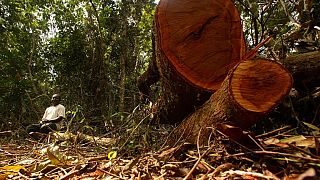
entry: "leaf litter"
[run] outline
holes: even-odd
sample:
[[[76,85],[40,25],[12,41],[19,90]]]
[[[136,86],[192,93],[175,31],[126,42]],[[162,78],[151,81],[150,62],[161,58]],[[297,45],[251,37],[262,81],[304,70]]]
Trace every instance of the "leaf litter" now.
[[[185,143],[172,147],[167,147],[160,150],[154,150],[140,146],[133,147],[127,146],[122,149],[114,149],[115,144],[106,143],[106,145],[92,141],[82,141],[76,142],[71,139],[57,140],[56,136],[50,135],[38,142],[31,139],[6,142],[1,142],[0,149],[0,180],[7,179],[128,179],[207,179],[243,179],[294,180],[319,179],[320,160],[319,151],[319,128],[313,125],[305,124],[312,133],[307,134],[297,134],[295,130],[288,125],[257,136],[251,135],[249,141],[240,143],[232,139],[232,131],[228,131],[228,135],[213,128],[212,135],[208,146],[200,147],[196,145]],[[224,128],[237,129],[236,133],[239,137],[239,129],[228,125]],[[244,132],[242,136],[248,136],[248,132]]]

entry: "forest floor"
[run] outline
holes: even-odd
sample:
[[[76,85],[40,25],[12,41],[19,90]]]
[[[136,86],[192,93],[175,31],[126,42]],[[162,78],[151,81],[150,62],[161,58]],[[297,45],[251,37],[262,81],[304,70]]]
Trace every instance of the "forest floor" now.
[[[76,135],[62,133],[55,135],[42,136],[38,141],[29,137],[25,139],[15,140],[4,138],[0,141],[0,180],[5,179],[116,179],[230,179],[267,179],[271,180],[284,179],[295,179],[299,180],[310,179],[317,179],[320,172],[320,147],[319,142],[320,128],[303,122],[305,130],[301,131],[290,126],[284,126],[256,136],[241,132],[239,136],[250,139],[240,142],[232,140],[217,130],[213,130],[213,135],[208,146],[200,147],[196,145],[186,144],[178,145],[171,148],[163,148],[159,150],[153,150],[141,141],[134,146],[130,145],[114,148],[113,139],[108,138]]]

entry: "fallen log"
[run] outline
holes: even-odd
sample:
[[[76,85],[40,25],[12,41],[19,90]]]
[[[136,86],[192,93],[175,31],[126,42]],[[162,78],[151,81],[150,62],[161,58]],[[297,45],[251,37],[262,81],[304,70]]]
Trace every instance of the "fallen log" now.
[[[301,92],[306,91],[311,91],[316,87],[320,87],[320,52],[318,51],[313,51],[315,52],[311,52],[294,55],[290,56],[285,59],[283,63],[286,68],[290,71],[293,77],[294,81],[294,86],[297,90]]]
[[[0,133],[0,137],[8,137],[13,135],[13,132],[11,131],[3,131],[1,132]]]
[[[292,86],[292,78],[289,72],[280,64],[274,61],[263,59],[251,60],[243,61],[230,72],[220,87],[203,106],[186,118],[173,132],[168,139],[168,144],[173,144],[177,141],[182,142],[182,140],[192,143],[196,143],[197,141],[198,133],[200,133],[201,140],[200,145],[207,141],[211,131],[210,127],[216,127],[222,123],[227,123],[243,129],[246,129],[254,124],[268,112],[278,105],[283,98],[288,94]]]
[[[83,142],[88,142],[92,144],[106,146],[112,145],[116,143],[116,139],[113,138],[97,137],[77,132],[77,134],[75,134],[68,132],[53,132],[49,134],[57,141],[70,141],[76,144],[76,143]]]
[[[155,48],[156,56],[150,64],[148,70],[141,77],[138,81],[138,86],[141,92],[148,96],[149,86],[160,78],[161,86],[161,96],[154,105],[154,120],[163,123],[170,123],[172,124],[181,122],[188,114],[192,112],[204,103],[216,89],[220,87],[221,83],[226,76],[229,70],[239,62],[245,51],[245,42],[243,36],[239,13],[233,3],[229,0],[167,0],[161,0],[158,4],[154,20],[155,22]]]
[[[320,52],[318,51],[314,51],[316,52],[311,52],[300,54],[288,56],[282,63],[288,70],[291,73],[294,80],[294,84],[293,86],[301,92],[314,89],[316,87],[320,87]],[[206,99],[204,97],[204,100],[196,102],[198,103],[193,106],[194,107],[198,107],[203,104],[200,102],[204,103]],[[178,107],[174,107],[176,108],[170,113],[173,114],[180,111],[174,111],[179,108]],[[168,114],[169,113],[159,113],[163,115],[158,116],[162,118],[164,116]],[[182,110],[184,107],[185,102],[184,102],[180,104]],[[195,109],[189,109],[188,113],[192,113]],[[172,96],[166,96],[167,98],[171,97],[174,97],[174,95],[170,95]],[[195,87],[195,92],[196,90],[200,91],[196,88]],[[161,106],[156,108],[161,109]],[[171,117],[175,117],[174,115],[172,116],[168,116]],[[206,97],[209,98],[208,94]],[[176,77],[174,78],[178,78],[180,77]],[[185,88],[183,87],[183,89],[187,89]],[[189,97],[193,97],[195,96],[191,96]],[[191,88],[190,91],[192,91]],[[181,98],[184,99],[186,98]]]

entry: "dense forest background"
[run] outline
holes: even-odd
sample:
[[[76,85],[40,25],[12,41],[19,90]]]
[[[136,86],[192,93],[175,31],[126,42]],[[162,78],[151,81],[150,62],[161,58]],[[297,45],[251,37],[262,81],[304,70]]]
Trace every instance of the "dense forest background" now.
[[[0,107],[0,131],[9,130],[23,131],[26,125],[40,120],[45,109],[50,104],[51,94],[60,93],[62,97],[62,102],[68,112],[68,121],[72,120],[78,130],[85,128],[92,128],[96,133],[101,133],[133,119],[133,113],[138,120],[146,117],[149,109],[148,103],[141,101],[136,82],[138,77],[142,74],[153,56],[152,42],[153,24],[153,17],[157,3],[153,0],[56,0],[52,1],[26,0],[0,0]],[[303,0],[296,1],[288,0],[236,0],[235,3],[241,15],[244,33],[248,48],[253,48],[271,34],[275,37],[261,49],[261,55],[281,61],[291,54],[318,50],[318,46],[320,19],[320,5],[319,1]],[[154,86],[155,96],[157,96],[159,87]]]

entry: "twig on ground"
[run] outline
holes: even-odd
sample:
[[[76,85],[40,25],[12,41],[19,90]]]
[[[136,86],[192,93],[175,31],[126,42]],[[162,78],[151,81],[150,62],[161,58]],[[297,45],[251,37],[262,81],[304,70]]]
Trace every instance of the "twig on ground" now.
[[[251,177],[261,178],[271,180],[278,180],[280,179],[273,176],[267,176],[263,174],[254,172],[248,172],[237,170],[228,170],[230,171],[226,171],[225,173],[230,175],[233,176],[231,175],[235,176],[234,175],[240,176]]]
[[[160,175],[160,176],[155,179],[155,180],[159,180],[165,176],[166,175],[168,174],[166,172]]]
[[[124,179],[125,178],[121,178],[121,177],[117,175],[104,170],[100,168],[98,168],[98,170],[111,176],[116,177],[120,179]]]
[[[11,131],[2,131],[1,133],[0,131],[0,136],[12,136],[13,134],[13,132]]]
[[[288,143],[288,146],[303,153],[312,157],[312,158],[316,158],[317,159],[318,158],[319,160],[320,157],[313,154],[304,150],[305,149],[302,149],[294,145]]]
[[[214,177],[215,177],[221,173],[222,172],[230,169],[236,166],[231,163],[226,163],[224,164],[223,164],[219,166],[211,173],[209,174],[212,175]]]
[[[262,151],[265,151],[265,149],[252,137],[249,133],[248,136]]]
[[[79,170],[73,170],[75,171],[71,171],[60,178],[59,180],[66,180],[71,178],[76,175],[81,171]]]
[[[263,138],[272,134],[274,134],[287,129],[292,127],[289,125],[282,127],[274,130],[272,131],[267,132],[263,134],[257,135],[256,138]]]
[[[278,134],[274,136],[268,137],[271,138],[276,138],[280,136],[283,136],[297,129],[298,128],[295,128],[291,129],[280,134]]]
[[[239,153],[237,154],[229,155],[225,158],[233,157],[242,156],[252,154],[270,155],[281,156],[287,157],[291,157],[304,160],[312,162],[320,163],[320,159],[311,158],[307,157],[303,157],[292,154],[278,152],[268,151],[252,151],[250,152]]]
[[[202,155],[200,152],[199,142],[200,140],[200,136],[202,128],[201,128],[198,134],[197,141],[197,148],[199,156],[197,161],[189,172],[184,178],[183,180],[185,180],[189,179],[189,178],[192,174],[193,172],[201,161],[202,158],[212,149],[213,145],[208,148]]]

